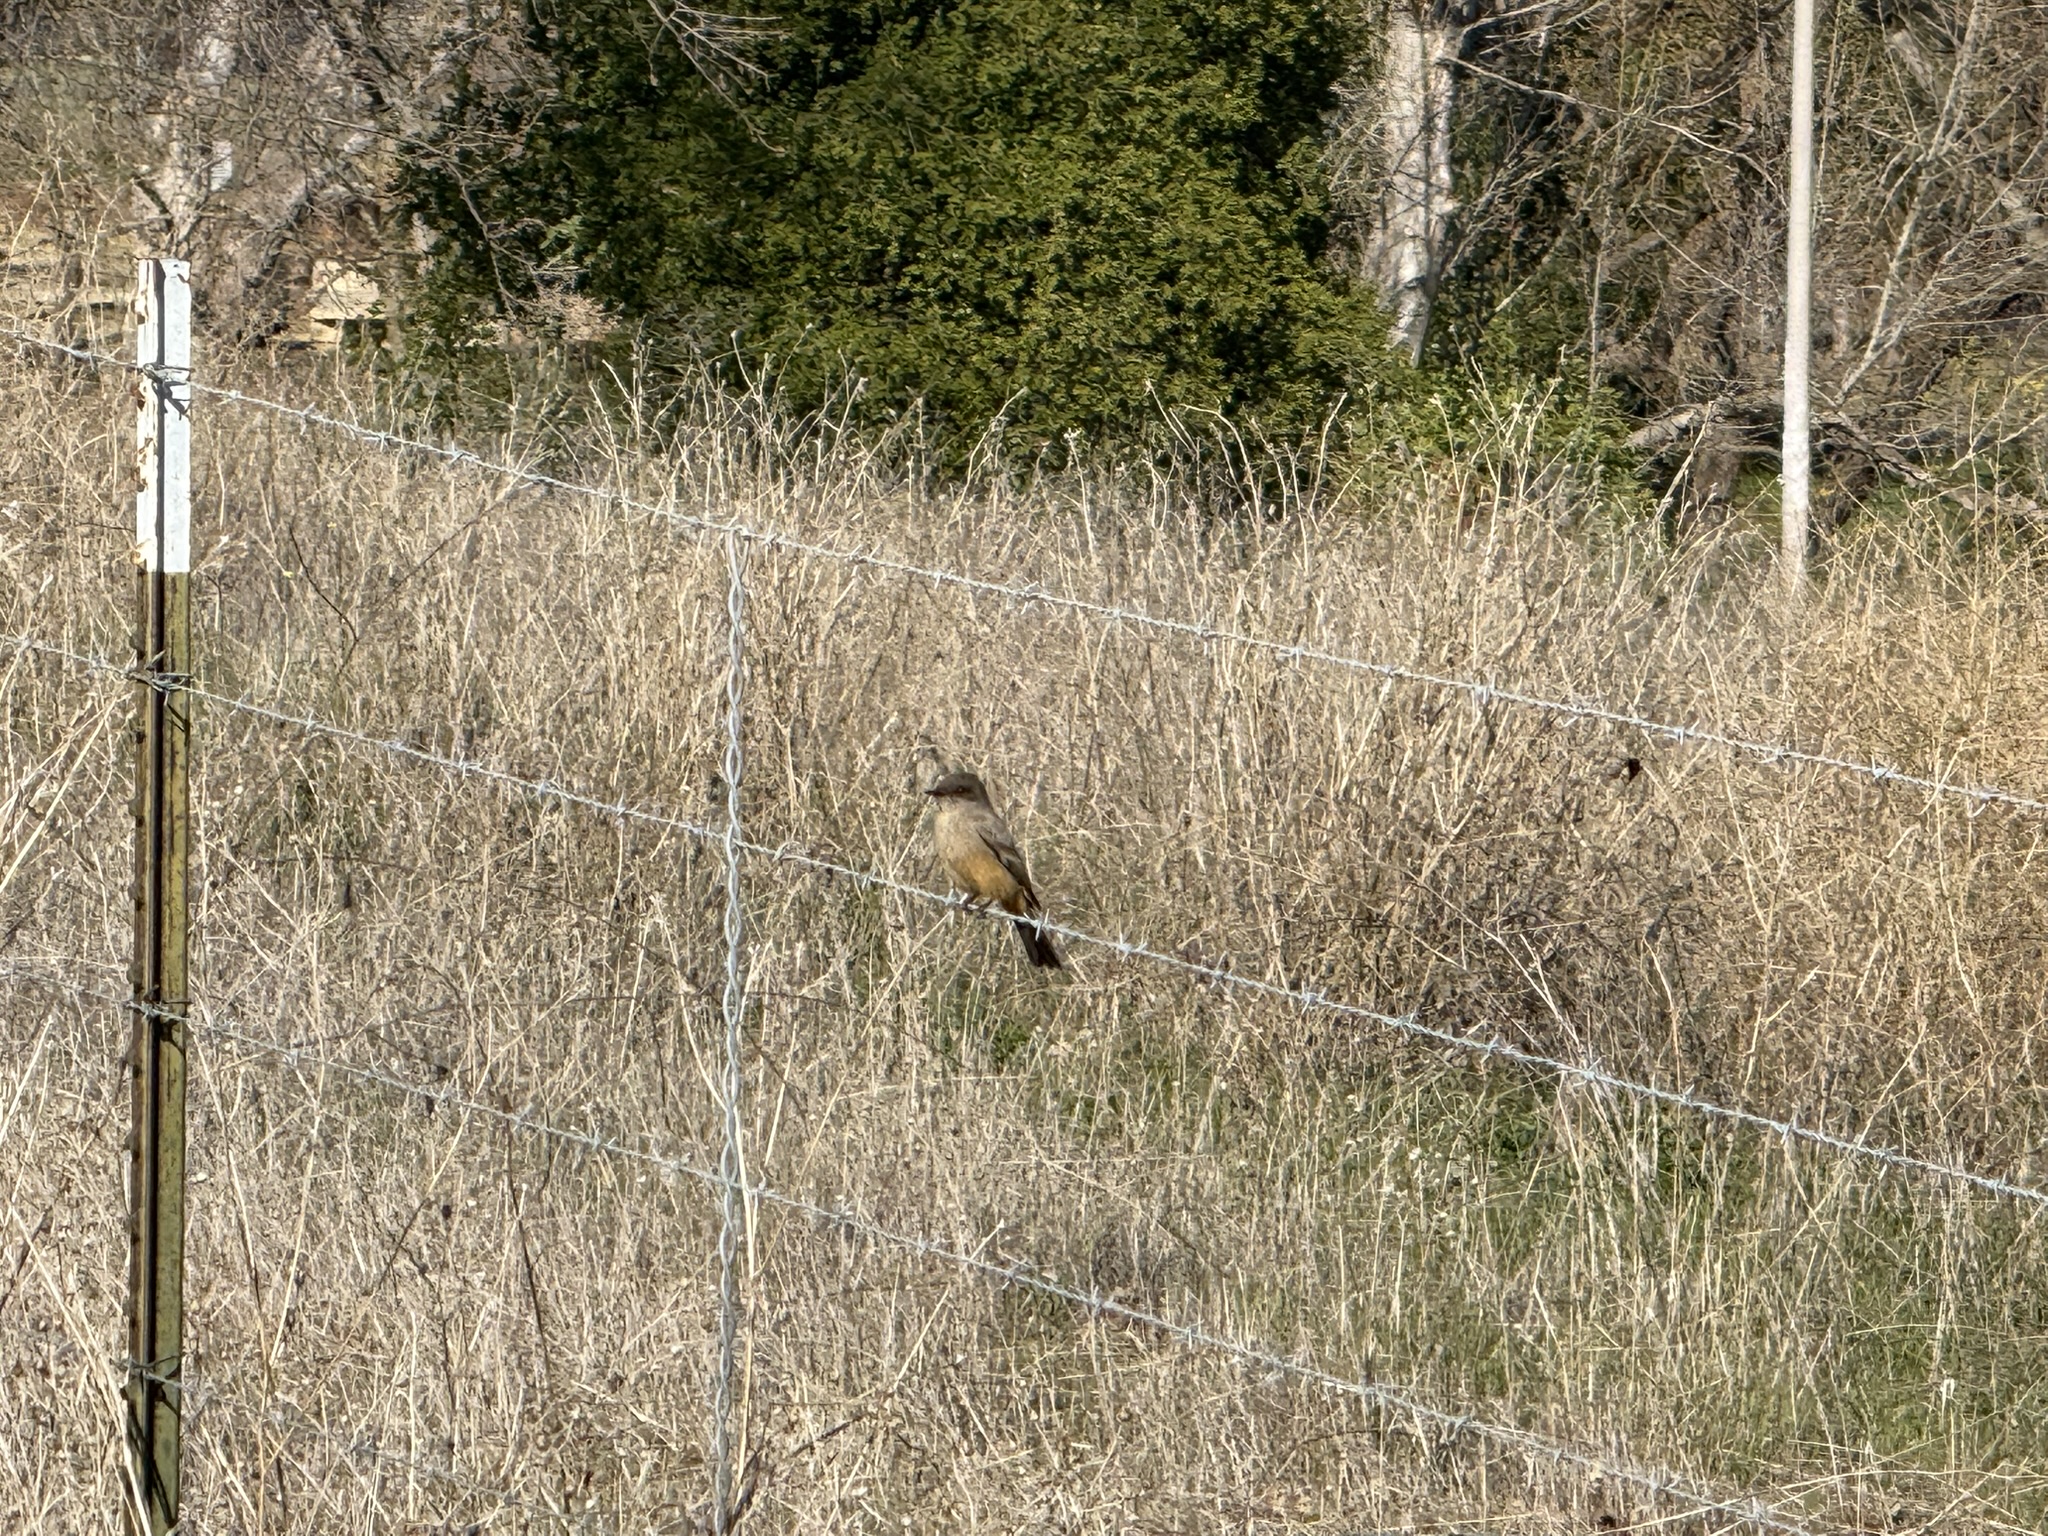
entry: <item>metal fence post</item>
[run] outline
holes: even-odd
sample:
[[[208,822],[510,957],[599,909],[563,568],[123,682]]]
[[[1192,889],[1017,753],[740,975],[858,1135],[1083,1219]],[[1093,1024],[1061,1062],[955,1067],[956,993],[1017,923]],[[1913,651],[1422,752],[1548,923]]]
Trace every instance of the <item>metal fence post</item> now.
[[[131,1295],[127,1397],[137,1522],[144,1536],[162,1536],[176,1527],[179,1512],[186,1087],[188,780],[191,695],[180,688],[190,671],[189,577],[190,267],[183,261],[146,259],[139,262],[136,310],[139,380],[136,552],[140,566],[135,668],[140,687],[135,791],[134,950],[132,969]]]

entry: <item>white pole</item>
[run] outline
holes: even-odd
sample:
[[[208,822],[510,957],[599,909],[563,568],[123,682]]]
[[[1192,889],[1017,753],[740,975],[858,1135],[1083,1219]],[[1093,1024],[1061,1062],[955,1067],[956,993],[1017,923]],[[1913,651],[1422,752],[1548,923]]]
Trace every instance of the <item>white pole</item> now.
[[[1814,0],[1794,0],[1787,222],[1787,283],[1783,391],[1783,426],[1781,480],[1781,533],[1784,574],[1794,592],[1803,582],[1809,537],[1810,483],[1810,371],[1813,202]]]

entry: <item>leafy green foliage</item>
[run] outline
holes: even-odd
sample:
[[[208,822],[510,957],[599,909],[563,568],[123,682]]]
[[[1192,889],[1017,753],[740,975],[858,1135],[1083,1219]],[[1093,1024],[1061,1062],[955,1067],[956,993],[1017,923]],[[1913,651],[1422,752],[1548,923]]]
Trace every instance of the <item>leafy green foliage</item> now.
[[[545,67],[538,83],[517,91],[471,83],[436,141],[413,156],[405,181],[412,207],[440,232],[439,282],[500,308],[572,271],[583,291],[657,335],[774,358],[786,388],[815,400],[853,369],[888,409],[922,401],[943,420],[974,431],[998,415],[1041,432],[1115,430],[1165,404],[1250,412],[1276,425],[1310,421],[1384,367],[1378,311],[1323,263],[1329,218],[1318,165],[1323,116],[1352,38],[1317,0],[813,0],[775,9],[779,35],[752,55],[761,72],[711,81],[684,62],[643,0],[544,0],[533,9],[530,42]]]

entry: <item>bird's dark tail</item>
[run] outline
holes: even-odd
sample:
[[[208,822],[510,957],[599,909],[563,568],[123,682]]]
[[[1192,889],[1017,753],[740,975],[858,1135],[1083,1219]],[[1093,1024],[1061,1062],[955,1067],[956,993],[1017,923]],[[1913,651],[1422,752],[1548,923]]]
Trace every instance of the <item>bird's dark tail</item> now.
[[[1063,964],[1061,957],[1035,920],[1018,916],[1013,922],[1031,964],[1041,968],[1060,968]]]

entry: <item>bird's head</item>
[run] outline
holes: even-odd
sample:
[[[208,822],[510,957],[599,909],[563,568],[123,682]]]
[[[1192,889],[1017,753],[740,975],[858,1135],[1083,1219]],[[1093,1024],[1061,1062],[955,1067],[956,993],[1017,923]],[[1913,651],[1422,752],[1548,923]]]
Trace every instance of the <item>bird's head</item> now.
[[[973,800],[987,800],[986,791],[982,781],[975,773],[964,771],[953,771],[940,776],[924,793],[928,796],[936,798],[959,798]]]

